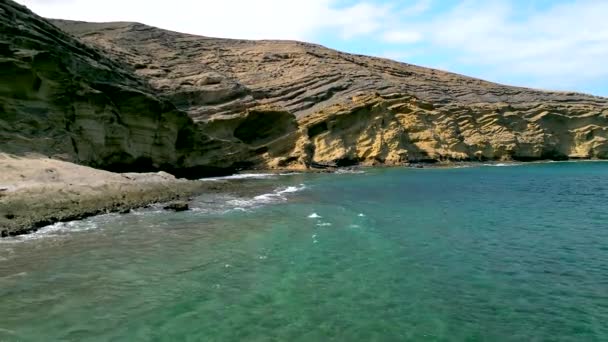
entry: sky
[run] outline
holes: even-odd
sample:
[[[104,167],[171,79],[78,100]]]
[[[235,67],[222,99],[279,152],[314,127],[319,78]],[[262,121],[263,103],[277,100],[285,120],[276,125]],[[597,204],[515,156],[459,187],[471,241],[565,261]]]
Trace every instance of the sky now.
[[[96,0],[17,0],[38,14],[46,17],[90,21],[135,21],[175,31],[217,37],[253,39],[286,39],[307,41],[348,52],[383,57],[405,62],[454,72],[505,84],[552,90],[568,90],[608,97],[608,1],[599,0],[304,0]]]

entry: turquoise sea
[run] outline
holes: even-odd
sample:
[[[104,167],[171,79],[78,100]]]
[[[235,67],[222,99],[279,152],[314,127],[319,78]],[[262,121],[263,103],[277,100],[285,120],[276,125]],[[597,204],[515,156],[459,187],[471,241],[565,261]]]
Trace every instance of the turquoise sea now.
[[[197,197],[190,212],[171,213],[149,208],[126,215],[105,215],[78,222],[53,225],[31,235],[0,240],[0,341],[608,341],[608,162],[562,163],[481,166],[449,169],[417,169],[401,168],[367,169],[360,173],[279,175],[229,181],[243,183],[241,193]]]

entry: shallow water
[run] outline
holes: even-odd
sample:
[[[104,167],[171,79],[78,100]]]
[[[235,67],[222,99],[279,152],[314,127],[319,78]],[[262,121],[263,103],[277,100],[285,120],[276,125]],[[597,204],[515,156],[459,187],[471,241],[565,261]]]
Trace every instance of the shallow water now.
[[[500,167],[489,166],[452,169],[371,169],[362,174],[267,176],[240,182],[249,190],[239,194],[207,195],[196,199],[193,212],[169,213],[152,208],[127,215],[106,215],[79,222],[50,226],[32,235],[0,240],[0,341],[108,340],[277,341],[388,341],[411,340],[434,341],[606,341],[608,337],[608,163],[555,163]]]

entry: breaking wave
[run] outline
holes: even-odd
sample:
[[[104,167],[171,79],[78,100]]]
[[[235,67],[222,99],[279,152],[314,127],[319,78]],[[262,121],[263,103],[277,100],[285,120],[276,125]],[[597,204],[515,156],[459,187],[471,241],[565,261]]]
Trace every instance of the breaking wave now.
[[[229,210],[244,210],[257,207],[262,205],[275,203],[282,202],[286,201],[289,195],[306,189],[306,187],[303,183],[298,186],[294,186],[280,187],[276,189],[271,192],[255,196],[251,198],[239,198],[226,201],[227,205],[231,207]]]
[[[271,178],[275,176],[277,176],[277,174],[264,173],[245,173],[241,174],[236,174],[228,176],[216,177],[203,178],[199,180],[206,181],[229,180],[246,179],[262,179]]]
[[[206,181],[231,180],[250,179],[266,179],[273,178],[279,176],[288,176],[302,174],[298,172],[288,172],[286,173],[244,173],[231,175],[227,176],[217,177],[202,178],[199,180]]]

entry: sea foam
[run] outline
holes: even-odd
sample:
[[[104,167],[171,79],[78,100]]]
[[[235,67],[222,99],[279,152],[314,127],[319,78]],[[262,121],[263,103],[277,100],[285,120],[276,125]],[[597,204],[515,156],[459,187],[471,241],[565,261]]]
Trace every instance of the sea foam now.
[[[493,164],[487,163],[488,164],[483,164],[484,166],[499,167],[509,167],[523,165],[519,163],[497,163]]]
[[[307,188],[303,183],[298,186],[280,187],[269,193],[258,195],[252,198],[246,199],[241,198],[237,199],[230,200],[226,203],[231,206],[233,210],[242,210],[266,204],[281,202],[287,200],[286,195],[298,192]]]
[[[101,216],[83,220],[64,222],[58,222],[41,228],[31,233],[8,238],[0,239],[0,242],[8,243],[21,242],[39,239],[49,237],[65,235],[69,233],[82,232],[97,229],[99,226],[98,222]],[[101,215],[105,217],[109,215]]]
[[[241,174],[236,174],[227,176],[203,178],[199,180],[206,181],[228,180],[247,179],[260,179],[271,178],[275,176],[277,176],[277,174],[264,173],[245,173]]]
[[[356,169],[339,169],[334,172],[336,174],[362,174],[366,173],[365,171]]]

